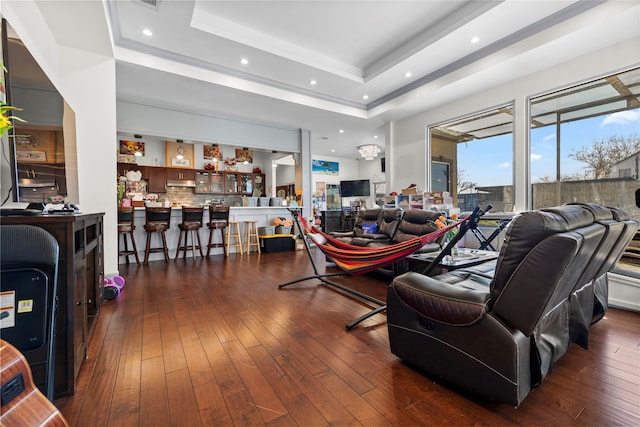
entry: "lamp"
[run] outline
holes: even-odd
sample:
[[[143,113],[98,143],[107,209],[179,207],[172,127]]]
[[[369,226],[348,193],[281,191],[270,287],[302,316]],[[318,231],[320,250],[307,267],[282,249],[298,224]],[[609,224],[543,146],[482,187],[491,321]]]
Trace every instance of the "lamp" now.
[[[366,145],[361,145],[356,148],[359,152],[361,156],[365,158],[365,160],[373,160],[382,151],[380,146],[376,144],[364,144]]]
[[[178,143],[177,149],[176,147],[177,154],[176,158],[180,160],[182,160],[184,157],[184,150],[182,146],[180,144],[184,143],[183,142],[183,140],[179,139],[175,141]]]

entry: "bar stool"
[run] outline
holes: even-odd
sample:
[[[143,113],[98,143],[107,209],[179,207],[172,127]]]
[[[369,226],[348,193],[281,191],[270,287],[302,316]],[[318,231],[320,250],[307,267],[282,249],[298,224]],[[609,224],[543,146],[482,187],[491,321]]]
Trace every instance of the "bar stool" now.
[[[226,256],[229,256],[230,252],[230,247],[235,247],[241,256],[243,253],[243,249],[239,223],[238,221],[228,221],[227,235],[226,242]],[[231,239],[234,239],[234,242],[232,243]]]
[[[244,220],[244,235],[243,239],[246,246],[246,252],[248,255],[251,251],[251,247],[254,246],[257,248],[257,253],[260,254],[261,252],[260,247],[260,243],[257,228],[257,220]]]
[[[203,218],[204,208],[200,207],[182,207],[182,223],[178,224],[180,231],[178,241],[178,245],[174,261],[178,259],[180,252],[184,251],[183,258],[186,259],[187,251],[192,251],[194,260],[196,256],[196,249],[198,249],[201,257],[204,257],[200,239],[199,230],[203,225]],[[188,238],[191,234],[191,246],[188,245]],[[183,233],[184,235],[184,244],[181,244]],[[198,243],[196,246],[196,238]]]
[[[207,248],[207,257],[210,255],[211,249],[221,247],[223,250],[225,256],[227,256],[227,249],[225,241],[225,232],[229,222],[229,206],[222,206],[218,205],[214,206],[210,205],[209,208],[209,221],[207,225],[209,229],[209,236]],[[220,230],[221,243],[213,243],[214,231]]]
[[[120,235],[124,236],[123,237],[124,250],[119,250],[118,255],[120,257],[125,256],[126,264],[130,264],[129,257],[130,255],[134,255],[137,264],[140,264],[133,232],[135,230],[135,226],[133,222],[133,217],[134,211],[132,207],[118,207],[118,245],[120,248]],[[132,246],[132,250],[129,250],[127,235],[129,236]]]
[[[170,228],[171,208],[159,207],[145,207],[145,222],[144,229],[146,230],[147,234],[144,265],[148,264],[149,253],[164,252],[165,262],[169,263],[169,256],[165,233]],[[162,241],[162,247],[151,248],[151,238],[154,232],[160,233]]]

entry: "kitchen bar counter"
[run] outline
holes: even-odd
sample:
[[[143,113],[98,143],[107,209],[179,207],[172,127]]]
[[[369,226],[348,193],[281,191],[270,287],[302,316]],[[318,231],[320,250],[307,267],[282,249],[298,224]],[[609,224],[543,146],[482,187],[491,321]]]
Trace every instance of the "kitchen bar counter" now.
[[[273,225],[273,218],[278,217],[291,218],[291,214],[286,207],[263,206],[255,207],[242,206],[244,207],[230,207],[230,220],[239,221],[242,234],[243,230],[242,220],[256,220],[258,227],[268,226]],[[134,219],[134,224],[136,228],[134,234],[139,257],[142,263],[144,256],[147,235],[144,229],[145,217],[145,207],[135,208]],[[172,208],[171,227],[166,233],[167,242],[170,258],[174,259],[178,243],[179,230],[178,225],[182,219],[182,212],[181,208]],[[199,232],[201,241],[203,246],[203,252],[206,253],[206,246],[208,242],[209,231],[206,225],[209,219],[208,208],[205,208],[204,218],[204,222],[203,226]],[[154,233],[152,237],[151,246],[156,247],[161,246],[161,241],[158,233]],[[164,260],[164,255],[161,253],[151,253],[149,257],[149,261]],[[212,248],[211,255],[219,255],[223,254],[223,248]],[[220,233],[215,233],[214,238],[216,243],[220,243]],[[119,257],[119,263],[125,263],[125,257]],[[187,256],[192,257],[192,253],[188,251]],[[130,262],[135,262],[133,257],[130,257]],[[230,248],[231,252],[234,253],[234,248]]]

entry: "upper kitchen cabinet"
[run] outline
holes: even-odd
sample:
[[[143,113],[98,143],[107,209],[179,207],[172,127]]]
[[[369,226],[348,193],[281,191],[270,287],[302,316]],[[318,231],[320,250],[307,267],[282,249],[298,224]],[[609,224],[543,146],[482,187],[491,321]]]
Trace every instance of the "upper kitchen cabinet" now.
[[[166,168],[166,179],[169,181],[180,181],[187,180],[191,181],[195,180],[196,171],[192,169],[172,168]]]
[[[150,166],[144,166],[146,167],[141,167],[142,177],[147,180],[148,184],[148,193],[164,193],[167,191],[167,187],[166,183],[167,179],[167,168]]]
[[[55,130],[33,129],[28,127],[16,128],[16,151],[16,167],[18,179],[19,198],[23,201],[40,202],[45,202],[58,196],[66,196],[67,192],[64,153],[64,142],[61,130]]]

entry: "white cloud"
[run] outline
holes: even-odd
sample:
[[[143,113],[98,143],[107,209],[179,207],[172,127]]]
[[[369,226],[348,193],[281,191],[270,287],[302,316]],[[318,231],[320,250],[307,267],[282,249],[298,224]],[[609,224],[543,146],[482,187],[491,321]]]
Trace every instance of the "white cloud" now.
[[[550,134],[546,136],[543,139],[543,141],[548,141],[553,140],[557,137],[556,136],[555,134]]]
[[[508,162],[504,162],[498,165],[499,168],[508,168],[510,165],[510,163]]]
[[[601,126],[604,126],[610,124],[614,124],[625,125],[635,121],[640,121],[640,108],[635,110],[630,110],[613,113],[606,116],[602,121]]]
[[[532,153],[530,157],[531,157],[531,161],[535,161],[539,160],[543,158],[543,156],[539,154],[534,154]]]

